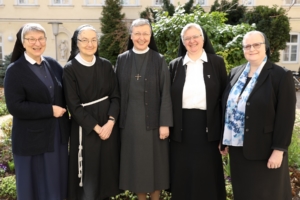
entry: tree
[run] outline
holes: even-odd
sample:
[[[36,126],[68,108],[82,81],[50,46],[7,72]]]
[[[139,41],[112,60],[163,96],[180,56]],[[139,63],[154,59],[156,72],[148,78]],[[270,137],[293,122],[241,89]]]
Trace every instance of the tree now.
[[[220,0],[215,0],[214,4],[211,7],[211,8],[210,12],[217,11],[221,12],[225,12],[227,15],[227,19],[226,24],[236,25],[240,23],[240,21],[243,17],[247,9],[246,6],[242,5],[239,5],[238,0],[232,0],[232,2],[230,2],[226,0],[221,0],[220,4],[219,1]]]
[[[140,18],[148,19],[150,23],[151,22],[156,22],[156,14],[159,12],[156,10],[154,10],[150,7],[146,7],[145,10],[140,13]]]
[[[157,21],[157,17],[156,17],[158,12],[162,12],[164,11],[168,12],[168,15],[172,17],[175,12],[175,7],[171,2],[170,4],[170,0],[163,0],[163,2],[161,10],[154,10],[150,7],[146,7],[146,9],[140,13],[140,17],[143,18],[147,19],[151,22],[155,22]],[[184,12],[185,13],[189,13],[193,12],[193,8],[194,0],[190,0],[183,6]]]
[[[226,18],[226,14],[221,12],[215,12],[207,13],[203,12],[201,6],[196,6],[193,11],[193,13],[187,14],[182,7],[178,7],[175,11],[174,16],[169,16],[167,12],[159,13],[158,16],[159,20],[153,25],[153,29],[155,40],[159,50],[159,52],[163,54],[167,62],[168,62],[177,57],[177,53],[179,44],[180,34],[182,29],[186,24],[191,23],[196,23],[200,25],[206,31],[208,36],[210,39],[217,54],[223,56],[226,64],[227,69],[229,70],[233,67],[245,62],[245,60],[242,49],[242,38],[247,32],[255,29],[255,26],[251,26],[248,24],[241,24],[233,26],[234,25],[225,24]]]
[[[167,11],[171,17],[172,15],[173,17],[173,15],[175,11],[175,7],[171,2],[170,4],[170,0],[163,0],[162,10],[165,11]]]
[[[183,8],[185,11],[185,13],[192,13],[193,11],[194,0],[190,0],[186,3],[185,4],[183,7]]]
[[[116,61],[118,54],[122,53],[125,49],[127,44],[128,32],[126,25],[124,21],[125,14],[121,14],[122,7],[120,1],[121,0],[105,0],[105,6],[103,6],[102,18],[100,18],[101,24],[101,29],[102,35],[100,39],[99,52],[100,56],[105,58],[109,60],[114,65]]]
[[[3,86],[3,82],[5,75],[6,70],[9,65],[11,62],[12,53],[10,54],[5,56],[3,61],[4,62],[0,63],[0,86]]]
[[[285,9],[275,5],[271,8],[264,6],[258,6],[253,8],[253,10],[247,12],[243,18],[243,22],[250,24],[255,23],[258,31],[264,32],[270,43],[270,47],[271,55],[270,60],[277,63],[280,59],[279,57],[280,55],[279,51],[284,49],[286,46],[286,42],[289,41],[289,33],[291,29],[288,16]]]

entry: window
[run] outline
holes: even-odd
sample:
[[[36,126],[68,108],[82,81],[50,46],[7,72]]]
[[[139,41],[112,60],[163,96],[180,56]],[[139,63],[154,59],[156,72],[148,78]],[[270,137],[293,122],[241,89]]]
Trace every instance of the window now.
[[[243,0],[243,5],[248,6],[253,6],[254,4],[254,0]]]
[[[283,61],[286,62],[296,62],[298,61],[299,47],[299,34],[290,34],[290,39],[288,43],[287,41],[287,45],[283,53]]]
[[[202,6],[206,5],[206,0],[196,0],[196,2],[195,0],[196,4],[200,4],[201,6],[204,5]]]
[[[70,5],[71,4],[71,0],[52,0],[52,4],[55,5]]]
[[[37,0],[18,0],[16,1],[17,5],[36,5],[37,4]]]
[[[128,5],[130,3],[128,1],[130,0],[120,0],[120,3],[123,5]]]
[[[154,5],[159,6],[163,4],[163,0],[154,0]]]
[[[285,3],[288,4],[299,4],[300,6],[300,0],[285,0]]]
[[[85,0],[86,5],[103,5],[105,2],[105,0]]]

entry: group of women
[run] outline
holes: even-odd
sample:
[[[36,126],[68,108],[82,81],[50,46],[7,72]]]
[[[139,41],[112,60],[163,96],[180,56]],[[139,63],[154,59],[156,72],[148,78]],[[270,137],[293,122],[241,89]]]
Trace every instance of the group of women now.
[[[110,62],[104,58],[98,56],[98,40],[96,31],[91,25],[81,25],[74,33],[72,40],[72,50],[67,65],[63,68],[52,58],[43,56],[46,46],[46,32],[41,25],[33,23],[25,24],[18,33],[10,65],[7,70],[4,84],[6,101],[9,112],[13,115],[12,146],[17,178],[17,194],[19,200],[97,200],[108,199],[124,190],[129,190],[137,194],[139,200],[145,200],[148,192],[153,200],[159,200],[161,190],[170,190],[173,200],[226,200],[225,185],[221,154],[230,154],[231,177],[235,200],[281,200],[291,199],[291,189],[288,170],[287,149],[290,143],[295,114],[295,92],[291,72],[284,69],[270,62],[270,45],[264,34],[258,31],[249,32],[244,36],[242,46],[247,63],[234,68],[227,77],[224,60],[216,55],[212,45],[204,30],[197,24],[191,23],[182,28],[178,56],[168,66],[156,46],[152,30],[148,20],[138,19],[132,22],[127,51],[119,55],[114,70]]]

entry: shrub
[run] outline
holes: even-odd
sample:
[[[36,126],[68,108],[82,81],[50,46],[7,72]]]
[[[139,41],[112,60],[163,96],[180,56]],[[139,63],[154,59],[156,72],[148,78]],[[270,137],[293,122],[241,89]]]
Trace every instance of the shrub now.
[[[293,132],[292,139],[291,143],[288,150],[288,156],[289,166],[296,167],[300,167],[300,131],[300,112],[297,112],[296,114],[296,118]]]
[[[7,200],[15,200],[17,197],[16,188],[16,184],[15,175],[11,176],[8,176],[2,179],[0,183],[0,198],[5,198]]]
[[[4,99],[0,99],[0,116],[6,115],[9,114],[8,110],[6,106],[5,100]]]
[[[12,128],[12,118],[10,118],[2,122],[1,127],[2,132],[3,130],[4,135],[5,139],[4,137],[5,140],[10,140],[11,136]]]

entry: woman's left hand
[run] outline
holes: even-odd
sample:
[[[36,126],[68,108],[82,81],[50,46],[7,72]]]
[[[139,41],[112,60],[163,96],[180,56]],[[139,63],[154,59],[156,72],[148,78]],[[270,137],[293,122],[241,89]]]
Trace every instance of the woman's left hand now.
[[[160,139],[164,140],[165,139],[169,136],[169,127],[165,126],[160,126],[159,131],[159,133]]]
[[[283,153],[285,152],[278,150],[273,150],[273,151],[268,161],[267,166],[270,169],[275,169],[280,168],[282,161],[283,157]]]
[[[109,138],[111,134],[114,124],[114,122],[110,120],[108,120],[108,122],[104,125],[101,127],[99,135],[102,140],[105,140]]]

